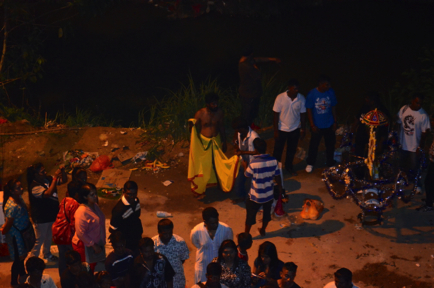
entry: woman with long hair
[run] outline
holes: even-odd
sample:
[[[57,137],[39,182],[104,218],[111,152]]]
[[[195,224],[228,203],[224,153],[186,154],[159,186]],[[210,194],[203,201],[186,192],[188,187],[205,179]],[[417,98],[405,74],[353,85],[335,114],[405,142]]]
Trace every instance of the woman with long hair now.
[[[220,264],[222,268],[222,272],[220,278],[220,283],[224,284],[230,288],[239,288],[250,287],[251,283],[251,269],[249,265],[243,260],[239,259],[238,254],[237,246],[233,240],[224,240],[221,245],[218,252],[218,257],[214,258],[213,261]]]
[[[1,233],[6,236],[10,256],[13,261],[11,268],[11,285],[14,286],[18,285],[18,278],[26,275],[24,264],[24,261],[28,252],[25,246],[24,240],[22,238],[20,231],[24,230],[29,225],[31,225],[27,208],[22,197],[23,192],[23,188],[19,180],[10,180],[4,188],[3,197],[3,211],[5,215],[6,221],[0,229]]]
[[[83,262],[87,262],[91,266],[91,270],[93,271],[97,263],[104,261],[106,257],[105,252],[106,231],[105,226],[105,217],[97,202],[97,190],[94,184],[90,183],[85,183],[79,190],[77,194],[77,200],[80,204],[75,213],[75,233],[72,240],[72,246],[74,250],[80,253]]]
[[[272,242],[266,241],[259,246],[258,255],[254,262],[254,273],[261,278],[261,285],[277,285],[277,280],[281,278],[280,275],[280,271],[282,270],[284,263],[280,260],[278,258],[276,246]]]
[[[59,167],[54,174],[54,176],[48,176],[45,168],[42,163],[37,163],[27,168],[27,180],[30,204],[30,213],[34,224],[36,237],[36,242],[31,252],[31,256],[39,257],[41,247],[43,251],[43,258],[48,261],[58,261],[57,257],[51,254],[50,249],[52,241],[52,227],[56,219],[59,209],[59,202],[58,198],[57,185],[67,182],[67,176],[64,167]]]

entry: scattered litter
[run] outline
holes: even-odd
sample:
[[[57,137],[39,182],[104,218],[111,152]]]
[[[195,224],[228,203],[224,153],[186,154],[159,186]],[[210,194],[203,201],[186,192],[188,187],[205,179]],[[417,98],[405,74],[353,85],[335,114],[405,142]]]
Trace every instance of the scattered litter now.
[[[363,230],[363,227],[361,225],[355,224],[356,231],[357,230]]]
[[[431,255],[431,258],[434,259],[434,255]]]
[[[178,157],[183,157],[184,155],[183,151],[182,153],[181,151],[178,155]]]
[[[344,134],[345,130],[344,126],[339,127],[335,132],[335,135],[338,136],[340,136]]]
[[[108,141],[105,141],[103,145],[101,146],[105,147],[108,146]]]
[[[64,152],[63,155],[63,159],[65,168],[68,173],[75,167],[79,166],[82,167],[86,167],[91,165],[95,159],[99,156],[98,152],[86,152],[82,150],[78,149],[74,150],[69,150]]]
[[[420,264],[418,263],[414,264],[418,267],[420,267]]]
[[[148,151],[143,151],[145,152],[138,152],[132,159],[133,162],[137,162],[138,160],[145,161],[148,153]]]
[[[124,135],[127,134],[127,131],[120,131],[120,134]]]
[[[119,145],[115,144],[113,144],[110,146],[114,149],[119,149]]]
[[[133,152],[132,152],[129,150],[124,150],[124,151],[118,154],[117,155],[117,159],[118,157],[119,161],[123,163],[133,158],[134,156]]]
[[[138,170],[138,168],[137,168],[132,168],[128,170],[133,171]]]
[[[165,180],[167,181],[162,182],[164,186],[168,186],[172,184],[174,182],[170,180]]]
[[[112,169],[108,169],[110,170],[105,170],[103,171],[101,176],[96,185],[96,187],[101,188],[116,188],[120,189],[123,188],[124,184],[128,181],[130,177],[132,172],[128,170]]]
[[[157,211],[156,215],[158,216],[156,217],[162,218],[173,217],[172,214],[164,211]]]
[[[39,156],[45,156],[45,151],[40,151],[38,152],[37,152]]]
[[[101,155],[92,162],[92,164],[89,169],[93,172],[97,172],[112,168],[113,168],[113,164],[111,163],[111,159],[106,155]]]

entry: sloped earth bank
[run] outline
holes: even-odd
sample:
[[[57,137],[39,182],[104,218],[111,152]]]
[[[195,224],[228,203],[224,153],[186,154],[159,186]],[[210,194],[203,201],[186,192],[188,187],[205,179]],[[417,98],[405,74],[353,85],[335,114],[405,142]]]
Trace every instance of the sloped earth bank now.
[[[321,287],[333,279],[333,272],[340,267],[346,267],[354,271],[354,283],[361,287],[434,287],[434,261],[434,213],[420,213],[414,210],[425,196],[418,196],[407,205],[395,199],[392,207],[386,211],[384,225],[378,226],[360,227],[356,216],[362,211],[353,203],[347,199],[337,201],[332,199],[321,180],[321,170],[318,166],[311,175],[304,172],[305,162],[297,158],[295,166],[300,175],[291,178],[284,174],[285,187],[290,193],[290,201],[283,207],[293,220],[300,212],[304,199],[308,197],[324,201],[325,207],[322,217],[315,221],[303,221],[298,217],[292,225],[287,217],[272,220],[267,229],[268,233],[265,237],[260,237],[255,226],[252,230],[254,241],[253,247],[249,250],[249,263],[252,267],[258,247],[263,241],[268,240],[276,244],[280,259],[284,261],[293,261],[299,266],[296,281],[303,287]],[[132,171],[131,178],[139,184],[139,196],[142,206],[142,221],[144,228],[144,236],[153,236],[157,234],[157,211],[161,210],[173,213],[174,232],[185,239],[190,250],[190,259],[184,263],[188,288],[193,285],[195,250],[189,239],[190,230],[201,221],[201,212],[204,207],[212,206],[218,209],[221,221],[230,225],[236,234],[243,232],[245,216],[244,204],[234,206],[230,201],[233,193],[225,193],[215,188],[208,190],[204,199],[198,201],[192,197],[189,184],[186,179],[188,160],[188,143],[177,143],[172,149],[169,138],[162,159],[172,164],[172,168],[155,173],[138,169]],[[142,142],[140,136],[144,131],[137,129],[95,127],[44,133],[3,137],[2,157],[4,161],[4,178],[9,179],[23,174],[27,166],[38,161],[43,162],[49,172],[53,173],[64,151],[76,149],[110,155],[113,145],[120,147],[127,146],[134,153],[149,150],[152,144]],[[2,257],[0,265],[0,287],[8,287],[11,262],[8,257]],[[115,201],[101,198],[100,204],[108,220]],[[57,266],[49,263],[46,270],[60,286]],[[260,134],[267,139],[270,154],[273,149],[272,133],[268,130]],[[101,174],[89,172],[89,182],[96,183]],[[141,165],[129,163],[117,169],[132,169]],[[108,146],[104,147],[100,137],[101,133],[107,135]],[[61,185],[60,190],[60,198],[64,198],[66,185]],[[305,139],[299,145],[307,150],[309,139]],[[173,184],[166,187],[161,183],[166,180],[172,180]],[[26,129],[16,128],[6,132],[18,132]],[[320,153],[319,163],[324,162],[324,154]],[[228,151],[227,155],[232,155],[234,151]],[[179,157],[181,151],[185,156]],[[120,134],[124,130],[128,134]]]

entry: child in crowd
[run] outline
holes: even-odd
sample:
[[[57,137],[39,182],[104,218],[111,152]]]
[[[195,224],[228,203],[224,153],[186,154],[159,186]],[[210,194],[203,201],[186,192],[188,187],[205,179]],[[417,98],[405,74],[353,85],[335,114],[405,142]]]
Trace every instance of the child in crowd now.
[[[301,287],[294,282],[296,275],[297,267],[298,267],[295,263],[291,262],[286,262],[283,267],[281,272],[280,273],[281,279],[278,280],[278,282],[279,288],[299,288]]]
[[[25,283],[33,286],[31,287],[50,288],[57,288],[52,278],[47,274],[43,274],[44,270],[45,270],[46,266],[44,262],[41,258],[35,256],[31,256],[27,261],[25,265],[27,270],[28,276]]]
[[[80,253],[74,250],[69,250],[71,251],[66,252],[64,258],[65,256],[66,268],[63,272],[60,278],[62,288],[74,288],[80,284],[80,279],[85,278],[80,274],[87,274],[92,277],[93,277],[89,264],[81,261]]]
[[[245,261],[248,262],[248,255],[247,250],[250,249],[253,243],[251,234],[243,232],[237,235],[238,247],[237,245],[238,252],[238,256],[240,259]]]

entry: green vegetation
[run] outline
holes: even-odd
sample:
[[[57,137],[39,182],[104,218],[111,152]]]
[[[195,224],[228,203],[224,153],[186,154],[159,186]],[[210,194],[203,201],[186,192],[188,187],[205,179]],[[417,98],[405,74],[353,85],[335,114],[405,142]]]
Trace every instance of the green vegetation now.
[[[396,83],[394,87],[387,94],[382,96],[384,103],[392,115],[395,115],[402,106],[409,103],[410,96],[415,93],[421,93],[425,95],[425,98],[423,106],[429,115],[434,112],[434,49],[429,49],[425,48],[421,57],[419,58],[420,62],[420,68],[416,69],[412,69],[403,73],[405,81]]]

